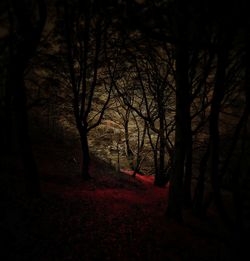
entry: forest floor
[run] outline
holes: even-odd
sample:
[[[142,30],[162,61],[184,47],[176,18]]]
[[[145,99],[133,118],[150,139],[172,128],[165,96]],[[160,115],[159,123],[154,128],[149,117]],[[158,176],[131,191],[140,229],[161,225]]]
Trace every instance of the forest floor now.
[[[0,260],[23,261],[54,261],[115,260],[119,261],[132,260],[171,260],[230,260],[230,247],[227,243],[228,235],[214,211],[210,210],[206,218],[201,219],[194,217],[189,209],[184,211],[184,220],[181,224],[165,218],[167,201],[168,187],[160,188],[153,185],[153,177],[138,175],[134,179],[129,171],[116,172],[105,163],[93,158],[90,171],[93,179],[89,181],[82,181],[79,175],[79,165],[76,160],[78,151],[75,146],[58,143],[52,138],[39,138],[34,145],[34,149],[41,180],[42,198],[30,199],[24,193],[22,175],[14,175],[9,179],[10,188],[4,187],[4,200],[1,207],[4,211],[3,221],[1,225],[2,237],[4,241],[2,254],[6,257]]]

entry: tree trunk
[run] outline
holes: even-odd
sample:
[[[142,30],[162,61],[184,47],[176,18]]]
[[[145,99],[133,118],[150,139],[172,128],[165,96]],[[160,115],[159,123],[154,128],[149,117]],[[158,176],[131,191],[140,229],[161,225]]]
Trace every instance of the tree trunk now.
[[[90,173],[89,175],[90,157],[88,141],[88,133],[86,128],[82,128],[80,131],[80,137],[82,153],[81,175],[83,179],[83,180],[87,180],[91,178]]]
[[[189,56],[188,52],[189,48],[187,38],[188,40],[188,29],[187,25],[188,21],[187,16],[187,3],[180,0],[176,2],[176,11],[175,26],[177,37],[176,48],[175,52],[176,64],[176,116],[175,147],[174,157],[173,162],[173,173],[170,180],[169,195],[167,211],[167,217],[173,218],[173,219],[181,221],[182,219],[183,195],[183,184],[184,168],[186,152],[186,146],[187,122],[189,115],[189,94],[190,90],[188,73],[189,71]]]
[[[214,91],[211,106],[210,119],[209,124],[210,146],[210,150],[211,156],[210,154],[211,174],[211,182],[213,190],[214,201],[219,213],[226,224],[228,224],[228,217],[225,211],[222,200],[221,195],[220,187],[221,183],[219,170],[220,148],[220,144],[219,121],[220,107],[224,96],[225,88],[225,81],[226,67],[228,52],[226,46],[221,46],[219,49],[218,54],[217,71],[216,71]]]
[[[13,116],[16,124],[17,132],[17,142],[24,169],[27,192],[32,196],[36,196],[40,194],[40,186],[37,168],[32,149],[31,140],[29,134],[28,117],[26,105],[26,88],[24,80],[24,73],[30,59],[33,55],[39,42],[45,23],[47,14],[46,11],[46,3],[42,0],[37,0],[37,10],[29,9],[32,2],[14,0],[10,3],[18,25],[15,29],[13,28],[14,24],[12,20],[14,17],[10,17],[11,30],[10,58],[10,62],[8,74],[7,88],[13,99],[14,111],[15,117]],[[32,19],[35,14],[38,19],[34,25]]]
[[[125,118],[126,117],[124,124],[124,132],[125,140],[126,148],[126,152],[129,162],[131,159],[132,157],[133,159],[133,153],[130,147],[129,140],[129,131],[128,127],[129,119],[129,113],[130,113],[129,109],[127,109],[126,114]]]
[[[204,216],[205,214],[206,209],[204,208],[203,203],[205,187],[205,174],[209,157],[209,148],[208,146],[204,155],[201,160],[200,165],[200,169],[199,167],[200,172],[195,190],[193,202],[193,209],[194,213],[198,216]]]
[[[170,179],[169,198],[168,206],[167,211],[167,216],[173,218],[177,220],[182,220],[183,193],[183,185],[184,167],[186,152],[186,133],[187,126],[186,122],[187,118],[187,107],[189,94],[188,71],[188,57],[187,46],[181,41],[176,48],[176,121],[175,144],[175,149],[173,165],[173,174]]]
[[[13,138],[13,107],[12,109],[13,103],[12,105],[13,99],[13,92],[12,87],[9,82],[12,76],[8,75],[7,78],[7,83],[5,86],[4,108],[3,117],[3,122],[1,128],[1,142],[0,146],[1,154],[1,167],[5,167],[4,168],[7,172],[11,172],[11,169],[14,167],[13,160],[15,160],[13,156],[13,144],[15,140]],[[11,65],[9,65],[8,71],[12,70],[11,69]],[[10,45],[9,48],[11,49]]]
[[[246,196],[244,200],[244,189],[241,184],[242,180],[241,174],[242,170],[242,164],[248,156],[248,152],[247,143],[245,143],[248,133],[248,126],[250,111],[250,91],[249,87],[250,81],[250,32],[248,27],[246,34],[246,55],[245,62],[246,60],[245,69],[245,81],[244,85],[246,102],[244,111],[238,124],[235,131],[233,138],[233,143],[231,147],[234,149],[236,146],[239,139],[242,139],[242,145],[241,152],[239,156],[239,160],[237,165],[233,172],[232,179],[233,189],[232,193],[233,195],[234,211],[235,215],[234,228],[234,232],[233,236],[235,244],[235,249],[234,253],[236,257],[239,252],[241,253],[242,259],[248,251],[248,247],[245,241],[245,237],[244,233],[246,225],[244,221],[244,204],[247,200]],[[227,161],[230,162],[230,156]]]
[[[15,61],[10,75],[12,75],[11,79],[9,83],[9,87],[14,91],[13,99],[14,109],[14,120],[16,124],[16,131],[18,146],[18,150],[21,157],[24,169],[25,178],[26,182],[26,188],[29,195],[34,196],[38,196],[40,193],[40,185],[38,172],[36,164],[33,153],[31,141],[29,134],[28,120],[28,116],[26,106],[26,97],[25,86],[23,77],[22,64],[19,64],[18,61]]]
[[[154,164],[154,170],[155,174],[158,173],[158,154],[156,146],[154,146],[149,130],[149,126],[147,124],[146,128],[150,144],[153,152]]]
[[[155,176],[155,179],[154,184],[157,186],[161,187],[165,185],[164,175],[165,169],[165,146],[164,127],[164,117],[165,117],[164,113],[162,109],[158,109],[160,110],[160,132],[159,136],[160,140],[159,139],[160,144],[159,159],[159,167],[158,171]]]
[[[192,175],[193,147],[192,135],[191,122],[190,114],[189,110],[190,106],[189,105],[187,119],[186,147],[185,167],[184,189],[184,204],[187,206],[191,206],[192,202],[192,190],[191,192],[192,184]]]

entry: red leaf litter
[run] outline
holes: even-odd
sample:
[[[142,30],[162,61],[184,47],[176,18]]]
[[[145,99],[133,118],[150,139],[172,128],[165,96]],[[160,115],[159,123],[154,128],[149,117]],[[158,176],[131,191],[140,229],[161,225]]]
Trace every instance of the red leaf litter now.
[[[36,156],[40,171],[43,197],[39,199],[29,200],[18,200],[19,217],[15,219],[15,225],[13,229],[14,244],[9,252],[10,260],[55,261],[73,261],[112,260],[116,261],[135,260],[148,260],[152,261],[169,260],[228,260],[225,245],[221,239],[220,230],[215,222],[194,218],[188,211],[184,211],[184,222],[180,224],[166,218],[166,212],[168,193],[168,185],[164,188],[159,188],[153,185],[154,177],[137,174],[135,178],[131,176],[134,172],[127,170],[122,170],[118,174],[106,164],[92,158],[90,172],[93,179],[86,181],[82,181],[79,174],[79,166],[67,161],[68,154],[73,153],[69,149],[65,150],[63,146],[40,146],[36,149]]]

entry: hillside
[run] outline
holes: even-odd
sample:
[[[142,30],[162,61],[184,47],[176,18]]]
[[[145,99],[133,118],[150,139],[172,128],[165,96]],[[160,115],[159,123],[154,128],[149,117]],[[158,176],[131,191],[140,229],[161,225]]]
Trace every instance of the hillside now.
[[[184,223],[178,224],[170,220],[166,220],[165,213],[167,201],[168,188],[158,188],[154,186],[152,177],[137,175],[136,179],[132,178],[127,171],[117,173],[105,163],[92,156],[91,172],[93,179],[87,182],[81,181],[78,170],[77,156],[79,152],[76,145],[67,145],[57,142],[52,138],[45,135],[41,135],[35,139],[34,149],[40,173],[43,194],[41,198],[31,200],[27,198],[23,192],[21,169],[8,179],[10,187],[4,186],[1,190],[4,196],[1,204],[4,215],[1,224],[2,235],[4,244],[4,260],[62,261],[71,260],[207,260],[230,260],[228,236],[224,230],[214,212],[210,211],[207,218],[201,220],[192,216],[190,212],[186,210],[184,214]]]

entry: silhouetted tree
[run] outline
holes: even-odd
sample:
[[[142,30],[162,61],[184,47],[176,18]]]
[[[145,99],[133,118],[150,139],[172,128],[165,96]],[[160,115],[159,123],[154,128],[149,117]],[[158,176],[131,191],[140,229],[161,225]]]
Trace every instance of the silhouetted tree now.
[[[29,64],[30,60],[34,54],[39,43],[46,19],[46,6],[44,0],[31,1],[20,1],[14,0],[9,3],[9,44],[8,49],[9,57],[8,57],[5,105],[6,111],[6,125],[8,146],[11,144],[11,140],[16,134],[18,150],[21,157],[25,172],[28,192],[34,195],[40,194],[40,188],[37,168],[33,154],[31,140],[30,141],[28,122],[26,94],[26,87],[24,79],[25,72]],[[12,126],[11,122],[15,122]]]
[[[172,83],[172,70],[165,61],[167,51],[165,51],[156,45],[148,45],[144,41],[136,39],[136,36],[131,35],[131,40],[138,47],[127,47],[127,51],[125,53],[129,66],[121,66],[128,76],[126,82],[126,86],[121,86],[117,83],[114,84],[118,93],[123,99],[124,103],[146,123],[145,127],[150,128],[157,138],[157,144],[150,142],[154,153],[155,177],[155,185],[160,186],[164,186],[166,183],[166,148],[170,148],[168,139],[171,133],[173,121],[171,120],[172,116],[171,114],[167,115],[167,110],[170,110],[172,105],[172,94],[173,90]],[[122,73],[118,76],[122,79],[124,77]]]
[[[107,47],[110,30],[111,17],[106,13],[108,9],[106,5],[99,2],[86,1],[82,2],[80,1],[70,2],[64,1],[64,15],[63,15],[65,30],[65,36],[67,59],[68,72],[73,96],[73,107],[76,126],[80,137],[82,152],[82,168],[81,172],[83,179],[90,179],[89,171],[90,157],[88,139],[88,132],[100,124],[111,96],[112,82],[105,76],[105,57],[104,52]],[[97,96],[106,94],[105,100],[99,111],[93,114],[93,99]],[[99,91],[101,87],[102,92]]]

